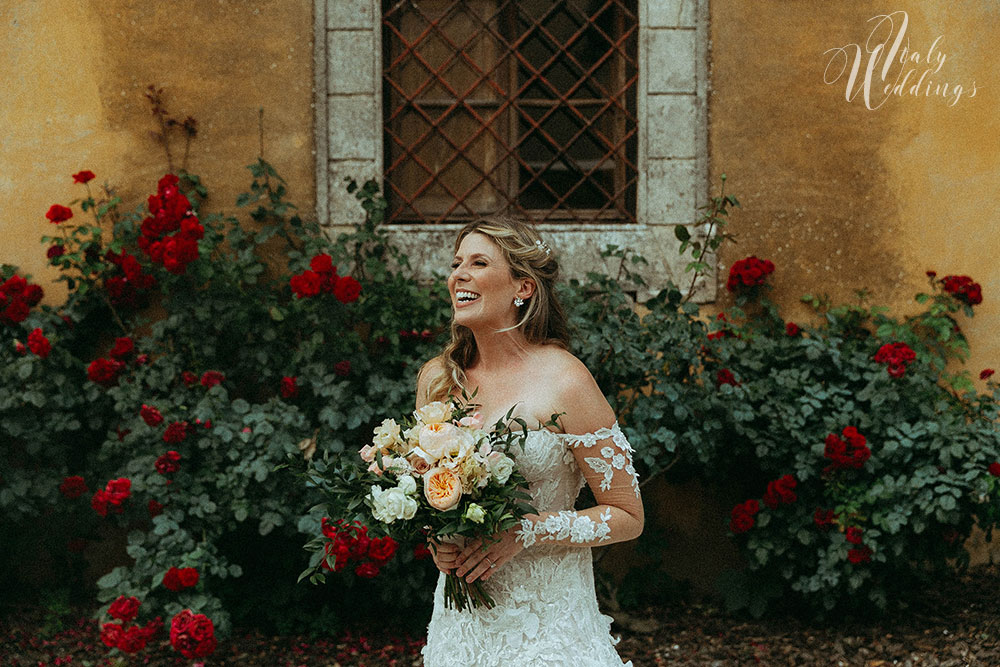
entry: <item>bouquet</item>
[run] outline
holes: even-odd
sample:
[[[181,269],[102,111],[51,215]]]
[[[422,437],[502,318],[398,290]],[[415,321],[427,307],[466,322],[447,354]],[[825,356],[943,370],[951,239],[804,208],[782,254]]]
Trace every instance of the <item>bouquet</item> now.
[[[306,476],[324,491],[329,499],[326,508],[340,526],[358,520],[372,531],[402,542],[430,539],[432,546],[443,541],[482,538],[485,548],[491,537],[519,524],[522,517],[536,510],[528,504],[527,483],[510,455],[514,447],[522,447],[529,430],[522,419],[510,419],[513,409],[490,430],[484,430],[481,416],[471,402],[472,395],[459,407],[453,402],[431,402],[399,421],[389,417],[374,429],[372,443],[364,446],[356,455],[343,455],[335,466],[326,461],[313,461]],[[494,606],[481,581],[470,583],[450,572],[446,577],[445,600],[448,607],[462,610],[469,607]],[[310,574],[322,581],[321,568],[339,571],[338,560],[345,557],[342,549],[325,548],[321,536],[306,546],[317,553],[313,565],[302,574],[300,580]]]

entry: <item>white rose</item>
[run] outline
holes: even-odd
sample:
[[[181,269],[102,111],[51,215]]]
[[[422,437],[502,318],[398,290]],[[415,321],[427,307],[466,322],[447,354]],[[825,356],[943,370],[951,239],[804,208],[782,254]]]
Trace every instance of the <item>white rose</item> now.
[[[489,472],[498,484],[502,485],[506,483],[513,471],[514,465],[513,460],[506,456],[498,453],[494,453],[487,457],[487,464]]]
[[[464,515],[465,518],[475,523],[483,523],[485,516],[485,511],[482,507],[475,503],[471,503],[468,507]]]
[[[401,489],[404,493],[408,495],[416,492],[417,486],[414,478],[408,474],[399,479],[397,488]]]
[[[375,519],[387,524],[399,519],[412,519],[417,509],[416,499],[410,498],[399,486],[384,491],[377,486],[371,486],[371,496],[373,503],[373,515]]]
[[[446,404],[440,401],[436,401],[427,404],[414,412],[414,416],[425,425],[430,424],[442,423],[450,420],[453,410],[453,406],[450,402]]]
[[[400,441],[400,426],[392,419],[385,419],[380,426],[376,427],[373,432],[374,434],[373,443],[375,447],[381,450],[392,446]]]

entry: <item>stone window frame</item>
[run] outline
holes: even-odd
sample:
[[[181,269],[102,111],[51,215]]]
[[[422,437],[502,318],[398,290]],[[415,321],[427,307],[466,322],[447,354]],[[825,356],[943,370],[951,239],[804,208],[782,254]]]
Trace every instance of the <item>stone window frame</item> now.
[[[639,271],[648,287],[635,289],[639,302],[655,294],[670,278],[685,290],[690,279],[683,269],[690,258],[678,256],[674,227],[682,223],[692,229],[708,199],[707,97],[708,93],[708,0],[639,0],[639,87],[637,91],[639,185],[635,224],[565,223],[539,224],[538,229],[559,253],[564,278],[581,278],[593,270],[615,271],[613,262],[600,258],[600,251],[608,244],[635,249],[650,263]],[[383,167],[381,9],[381,0],[314,0],[314,62],[317,218],[331,236],[363,220],[363,210],[343,186],[345,177],[380,180]],[[450,261],[454,236],[461,225],[392,224],[391,229],[420,278],[445,273]],[[713,302],[718,288],[714,270],[695,283],[695,301]]]

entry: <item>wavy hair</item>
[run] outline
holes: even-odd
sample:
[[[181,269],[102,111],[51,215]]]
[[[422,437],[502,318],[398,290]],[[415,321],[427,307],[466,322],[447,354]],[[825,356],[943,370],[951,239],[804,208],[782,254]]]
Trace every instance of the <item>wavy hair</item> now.
[[[464,238],[474,232],[487,236],[501,251],[509,264],[514,280],[528,278],[535,282],[534,294],[519,307],[520,319],[510,330],[520,329],[530,344],[556,344],[568,350],[570,338],[565,313],[555,293],[554,287],[559,275],[559,266],[554,254],[543,241],[532,225],[513,217],[497,215],[478,219],[467,224],[459,232],[454,245],[456,254]],[[427,382],[429,400],[446,400],[450,394],[461,391],[467,381],[465,371],[475,360],[477,350],[475,339],[471,330],[452,321],[451,336],[441,355],[443,366]]]

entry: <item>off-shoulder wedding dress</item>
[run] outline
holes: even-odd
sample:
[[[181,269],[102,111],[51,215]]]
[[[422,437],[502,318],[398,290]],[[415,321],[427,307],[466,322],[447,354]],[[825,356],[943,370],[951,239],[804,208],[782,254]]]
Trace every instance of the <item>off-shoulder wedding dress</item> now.
[[[540,513],[549,512],[548,518],[533,525],[526,521],[519,537],[527,547],[498,569],[484,584],[496,603],[494,608],[457,611],[445,607],[443,594],[445,574],[440,575],[434,595],[434,608],[423,653],[425,667],[504,667],[533,666],[556,667],[623,667],[610,632],[611,618],[599,612],[595,591],[591,547],[583,545],[608,541],[615,527],[609,511],[593,518],[572,511],[585,479],[573,451],[580,447],[598,454],[584,459],[604,488],[610,487],[613,480],[638,496],[638,479],[632,466],[631,449],[617,424],[584,436],[560,434],[544,429],[529,432],[521,451],[512,453],[528,483],[534,506]],[[551,543],[568,540],[579,544],[568,545]]]

